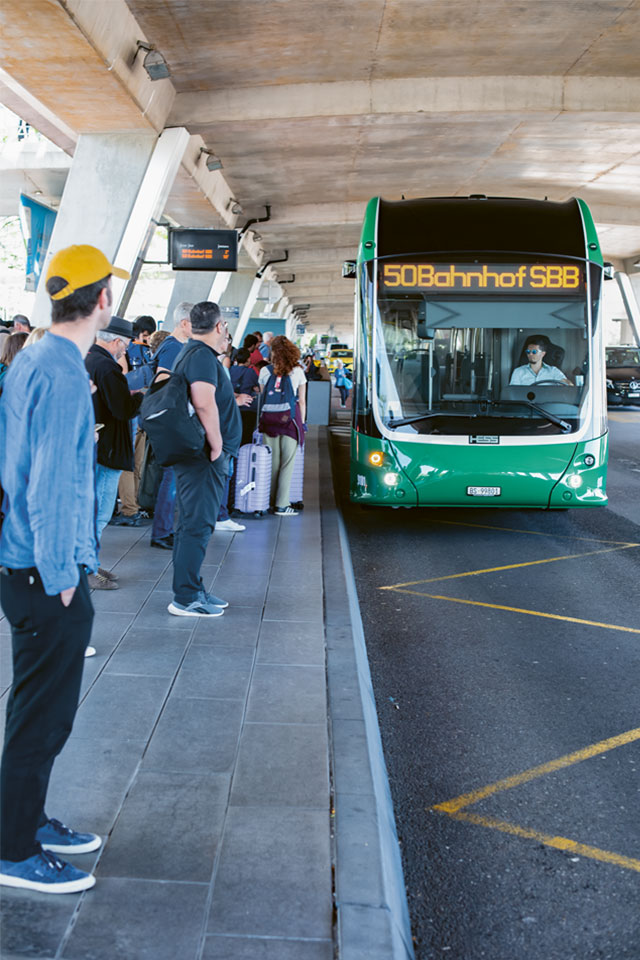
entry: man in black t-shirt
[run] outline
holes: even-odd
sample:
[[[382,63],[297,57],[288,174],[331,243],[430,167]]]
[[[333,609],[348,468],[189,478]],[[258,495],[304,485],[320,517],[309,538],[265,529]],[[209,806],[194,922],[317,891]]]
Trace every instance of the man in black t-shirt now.
[[[173,548],[173,582],[174,599],[167,611],[178,616],[215,617],[223,615],[227,602],[206,592],[200,574],[208,542],[214,529],[230,465],[230,458],[237,456],[242,434],[241,419],[230,378],[217,357],[226,345],[229,330],[217,304],[205,301],[197,304],[191,310],[192,337],[183,347],[178,360],[181,370],[190,385],[190,400],[205,430],[207,447],[196,458],[174,465],[179,513]]]

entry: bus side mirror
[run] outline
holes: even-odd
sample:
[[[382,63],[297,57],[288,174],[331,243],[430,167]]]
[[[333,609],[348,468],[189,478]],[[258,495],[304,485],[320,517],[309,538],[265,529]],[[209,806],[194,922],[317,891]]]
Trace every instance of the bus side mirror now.
[[[355,279],[357,275],[357,265],[355,261],[344,261],[342,265],[342,277],[349,279]]]
[[[605,280],[611,280],[615,279],[615,269],[612,263],[606,261],[603,265],[603,272]]]

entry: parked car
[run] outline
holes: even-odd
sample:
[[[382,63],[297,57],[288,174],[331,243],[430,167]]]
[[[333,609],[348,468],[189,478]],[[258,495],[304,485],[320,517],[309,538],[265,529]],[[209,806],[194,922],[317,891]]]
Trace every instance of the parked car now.
[[[353,370],[353,350],[345,344],[338,344],[331,347],[327,360],[327,366],[331,374],[335,373],[338,359],[342,360],[346,369]]]
[[[610,406],[631,404],[640,406],[640,348],[633,345],[606,346],[607,401]]]

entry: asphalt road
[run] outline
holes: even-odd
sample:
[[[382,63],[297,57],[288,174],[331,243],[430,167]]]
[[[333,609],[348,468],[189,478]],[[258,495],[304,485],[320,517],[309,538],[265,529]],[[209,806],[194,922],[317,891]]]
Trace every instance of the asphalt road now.
[[[640,956],[640,414],[618,412],[611,424],[610,508],[561,512],[477,510],[362,510],[347,502],[348,437],[334,434],[334,471],[348,531],[404,866],[417,960],[445,957],[455,960],[621,960]],[[433,808],[459,797],[465,798],[442,809]],[[566,757],[557,770],[552,762]]]

